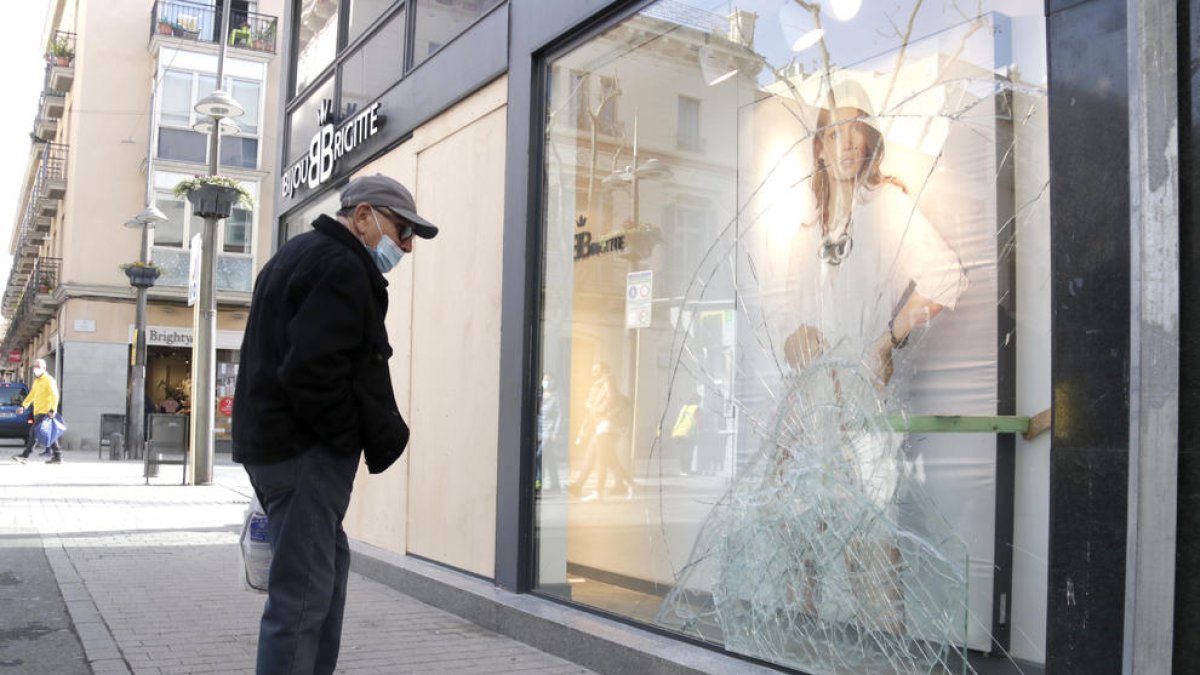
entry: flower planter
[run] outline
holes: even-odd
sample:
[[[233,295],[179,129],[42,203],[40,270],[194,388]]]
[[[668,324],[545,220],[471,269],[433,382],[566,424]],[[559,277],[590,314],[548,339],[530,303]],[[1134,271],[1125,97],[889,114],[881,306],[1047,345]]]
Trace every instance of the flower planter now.
[[[216,185],[204,185],[187,192],[187,198],[192,204],[194,214],[204,218],[210,217],[220,219],[228,218],[234,205],[240,200],[240,192],[235,188]]]
[[[123,270],[129,279],[132,286],[136,288],[148,288],[153,286],[160,275],[160,270],[156,267],[150,266],[130,265]]]
[[[69,67],[72,62],[70,57],[64,56],[56,56],[56,65],[62,67]]]
[[[637,230],[629,230],[624,233],[625,241],[625,247],[621,257],[636,263],[648,258],[659,241],[659,237],[656,232]]]
[[[158,23],[158,33],[164,35],[173,35],[174,32],[172,24],[166,22]]]

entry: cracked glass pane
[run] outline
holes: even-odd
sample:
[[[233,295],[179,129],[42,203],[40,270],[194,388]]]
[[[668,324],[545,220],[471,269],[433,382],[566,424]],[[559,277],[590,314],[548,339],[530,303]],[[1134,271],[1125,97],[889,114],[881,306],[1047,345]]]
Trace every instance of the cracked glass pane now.
[[[537,582],[539,591],[682,633],[758,659],[815,673],[973,673],[987,660],[1015,671],[1044,661],[1048,438],[1019,434],[1049,402],[1048,175],[1043,7],[1040,2],[856,2],[660,0],[547,61],[542,186],[543,245],[540,332],[541,388],[537,421]]]

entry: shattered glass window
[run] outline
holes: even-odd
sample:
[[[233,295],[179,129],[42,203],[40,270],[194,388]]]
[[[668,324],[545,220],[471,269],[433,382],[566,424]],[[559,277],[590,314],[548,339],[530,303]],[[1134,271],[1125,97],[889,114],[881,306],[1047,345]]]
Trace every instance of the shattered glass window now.
[[[1049,211],[1045,20],[1041,1],[900,0],[882,4],[848,0],[660,0],[547,59],[541,185],[542,242],[536,461],[537,590],[718,645],[729,651],[811,673],[963,673],[1044,663],[1049,438],[1037,428],[1049,403]]]

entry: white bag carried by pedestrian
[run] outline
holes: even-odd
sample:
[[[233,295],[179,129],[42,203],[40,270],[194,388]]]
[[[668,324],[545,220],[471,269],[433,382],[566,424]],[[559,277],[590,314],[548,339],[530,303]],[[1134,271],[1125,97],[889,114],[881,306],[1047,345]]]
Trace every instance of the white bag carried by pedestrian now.
[[[244,588],[262,593],[267,592],[272,553],[270,545],[267,516],[255,495],[244,513],[244,522],[239,542],[239,575]]]

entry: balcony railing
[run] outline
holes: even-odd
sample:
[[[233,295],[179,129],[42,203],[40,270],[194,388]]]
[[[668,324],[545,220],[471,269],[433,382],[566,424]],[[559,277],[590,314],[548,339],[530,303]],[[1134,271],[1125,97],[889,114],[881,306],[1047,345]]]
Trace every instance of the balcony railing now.
[[[73,83],[76,42],[76,37],[74,33],[63,31],[56,31],[47,48],[46,56],[47,66],[47,74],[46,89],[63,92],[69,91]]]
[[[41,153],[40,162],[33,195],[35,199],[42,200],[57,201],[65,196],[68,145],[55,143],[46,143]],[[52,206],[57,211],[57,203]]]
[[[3,341],[5,351],[22,348],[39,333],[49,319],[54,315],[56,304],[54,292],[60,282],[61,258],[39,258],[34,265],[32,274],[26,284],[19,303],[13,313],[7,316],[10,321],[8,329]]]
[[[219,42],[222,20],[220,9],[181,0],[157,0],[153,5],[150,30],[152,35],[195,40],[214,44]],[[228,35],[224,37],[232,47],[268,53],[276,52],[277,17],[254,12],[231,9]]]

